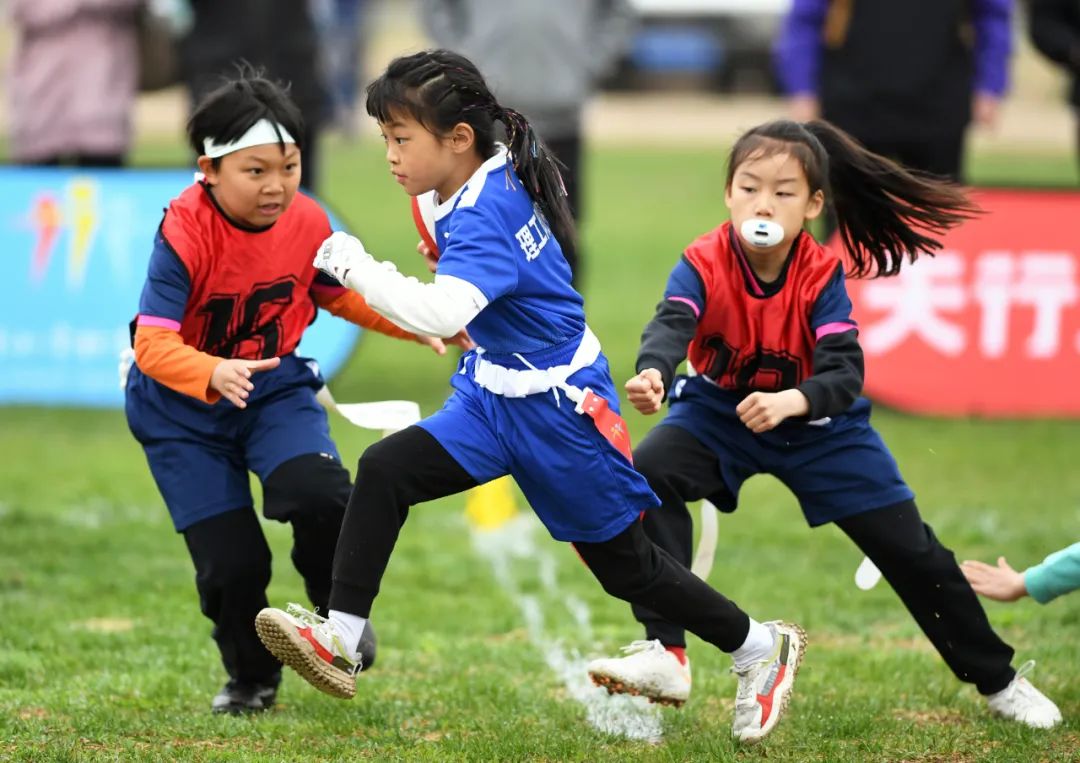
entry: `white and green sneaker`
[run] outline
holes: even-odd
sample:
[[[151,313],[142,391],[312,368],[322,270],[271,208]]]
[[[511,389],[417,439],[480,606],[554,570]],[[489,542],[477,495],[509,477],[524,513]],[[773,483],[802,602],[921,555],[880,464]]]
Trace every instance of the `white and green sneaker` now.
[[[257,632],[262,642],[271,653],[319,690],[338,698],[349,699],[355,695],[356,687],[355,675],[362,668],[359,656],[350,654],[332,622],[291,602],[285,611],[274,608],[265,608],[258,613],[255,622]]]
[[[770,656],[754,664],[744,671],[731,670],[739,677],[732,731],[737,740],[751,744],[759,742],[773,730],[786,710],[792,692],[793,684],[804,654],[807,639],[805,633],[799,626],[777,621],[763,623],[774,635],[774,648]]]

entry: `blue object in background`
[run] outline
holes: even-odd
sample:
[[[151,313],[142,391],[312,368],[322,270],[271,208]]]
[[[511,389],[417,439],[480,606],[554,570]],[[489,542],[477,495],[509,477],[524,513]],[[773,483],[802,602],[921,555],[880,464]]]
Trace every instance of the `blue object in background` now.
[[[193,182],[193,171],[181,169],[153,170],[78,170],[0,166],[0,282],[5,286],[0,308],[0,403],[119,407],[124,403],[117,372],[120,352],[130,345],[128,324],[136,313],[156,230],[169,201]],[[325,377],[332,377],[348,357],[361,331],[353,325],[323,313],[305,334],[298,353],[316,358]],[[344,227],[330,215],[335,231]]]
[[[688,24],[684,25],[668,25],[645,28],[636,35],[631,48],[630,59],[636,69],[646,72],[659,73],[688,73],[709,74],[719,70],[724,63],[725,53],[722,41],[708,28]]]

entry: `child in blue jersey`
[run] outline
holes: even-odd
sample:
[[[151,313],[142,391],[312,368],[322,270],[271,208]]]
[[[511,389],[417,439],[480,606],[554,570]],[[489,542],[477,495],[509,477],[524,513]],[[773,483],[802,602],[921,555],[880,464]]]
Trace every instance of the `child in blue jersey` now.
[[[497,103],[475,66],[458,54],[432,50],[398,59],[368,88],[367,109],[378,121],[385,139],[391,174],[410,196],[435,191],[435,236],[440,252],[433,283],[421,283],[370,257],[358,240],[336,232],[320,251],[316,264],[362,294],[374,309],[406,329],[433,337],[466,326],[479,348],[464,355],[452,380],[454,392],[442,409],[431,417],[370,447],[362,456],[336,554],[328,621],[301,610],[263,610],[256,623],[267,647],[322,691],[346,698],[354,695],[357,648],[394,546],[410,506],[460,492],[503,475],[512,474],[553,538],[570,542],[609,594],[658,611],[733,656],[740,674],[733,732],[740,740],[755,742],[773,730],[787,703],[806,640],[799,627],[777,622],[760,624],[649,542],[638,517],[658,500],[621,450],[626,434],[620,418],[602,432],[575,402],[586,387],[617,411],[617,395],[599,342],[586,324],[580,295],[570,286],[571,272],[557,241],[573,239],[574,227],[554,159],[522,115]],[[495,143],[495,121],[505,124],[510,146]]]
[[[854,274],[889,276],[898,272],[905,258],[934,253],[941,245],[936,237],[977,211],[958,187],[907,170],[868,151],[828,123],[777,121],[750,130],[735,143],[729,159],[725,198],[732,219],[691,243],[671,274],[663,300],[644,331],[636,366],[638,374],[626,383],[629,400],[642,414],[656,414],[667,395],[672,410],[634,450],[635,463],[662,501],[662,509],[645,515],[645,530],[656,543],[684,564],[691,560],[692,526],[686,503],[708,497],[720,510],[734,511],[741,483],[756,473],[772,473],[796,494],[809,525],[836,523],[880,569],[955,674],[987,696],[992,711],[1035,727],[1052,727],[1062,719],[1056,706],[1009,665],[1014,651],[997,637],[953,557],[923,521],[893,458],[870,422],[870,403],[862,397],[863,359],[844,281],[844,263],[802,229],[832,201]],[[648,645],[623,658],[596,660],[588,666],[593,679],[659,698],[688,695],[684,630],[657,611],[635,605],[633,614],[645,625]],[[675,378],[675,368],[686,358],[697,376]]]
[[[330,436],[326,413],[314,396],[323,383],[316,363],[294,352],[319,307],[355,323],[402,339],[419,340],[372,311],[361,298],[312,267],[311,257],[331,230],[326,211],[297,190],[300,181],[303,126],[298,110],[281,88],[260,76],[246,74],[208,95],[192,115],[187,131],[204,179],[188,187],[169,204],[157,234],[134,326],[135,363],[126,381],[126,411],[130,429],[142,446],[177,531],[182,534],[193,561],[202,612],[214,623],[213,635],[230,679],[212,702],[213,712],[235,713],[266,710],[274,703],[281,665],[260,643],[252,619],[267,603],[265,591],[271,575],[271,554],[253,506],[248,471],[256,473],[262,483],[264,516],[293,526],[292,559],[315,606],[326,609],[331,585],[330,562],[352,484]],[[376,646],[372,633],[362,649],[371,661]],[[422,337],[419,341],[445,353],[441,340]]]

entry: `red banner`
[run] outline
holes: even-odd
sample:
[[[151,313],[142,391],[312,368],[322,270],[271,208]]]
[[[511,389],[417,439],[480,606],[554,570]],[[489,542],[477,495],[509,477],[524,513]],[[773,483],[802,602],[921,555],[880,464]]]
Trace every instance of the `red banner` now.
[[[865,394],[881,403],[911,412],[956,416],[974,414],[992,417],[1080,417],[1080,192],[1009,189],[979,189],[972,194],[987,213],[948,234],[939,255],[906,265],[898,277],[848,281],[867,366]]]

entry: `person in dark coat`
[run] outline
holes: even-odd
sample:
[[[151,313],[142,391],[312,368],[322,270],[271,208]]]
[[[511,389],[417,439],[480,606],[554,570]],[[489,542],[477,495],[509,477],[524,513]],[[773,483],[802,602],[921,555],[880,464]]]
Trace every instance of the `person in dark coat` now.
[[[1080,158],[1080,0],[1032,0],[1029,12],[1029,29],[1032,42],[1043,55],[1063,67],[1072,78],[1069,100],[1077,116],[1077,151]]]
[[[312,192],[317,191],[319,174],[319,136],[329,116],[329,96],[320,67],[317,36],[308,3],[295,0],[191,0],[192,26],[179,45],[181,75],[189,91],[192,106],[229,79],[236,78],[239,65],[245,62],[263,73],[270,80],[283,82],[290,87],[289,95],[300,109],[304,123],[304,162],[302,188]]]
[[[964,142],[970,121],[989,127],[996,121],[999,104],[1006,91],[1012,0],[913,0],[878,2],[863,0],[794,0],[775,45],[778,78],[790,101],[792,117],[801,123],[820,116],[846,131],[873,152],[893,158],[910,167],[959,180],[963,177]]]

